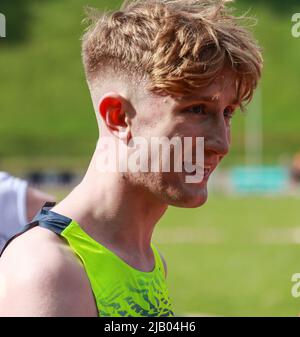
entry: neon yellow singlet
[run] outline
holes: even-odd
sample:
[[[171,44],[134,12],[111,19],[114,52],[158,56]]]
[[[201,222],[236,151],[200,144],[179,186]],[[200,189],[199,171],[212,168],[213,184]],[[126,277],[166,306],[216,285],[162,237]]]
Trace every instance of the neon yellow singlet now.
[[[174,316],[172,310],[166,282],[165,278],[164,267],[161,257],[155,246],[151,242],[151,246],[155,259],[155,266],[152,272],[143,272],[133,268],[114,253],[90,237],[75,221],[63,215],[56,213],[50,210],[56,203],[47,203],[35,217],[31,223],[24,228],[24,232],[36,226],[45,228],[65,238],[70,247],[82,262],[90,282],[96,303],[99,316],[108,317],[124,317],[128,316],[135,317],[163,317]]]
[[[160,256],[157,250],[153,244],[151,245],[155,258],[155,269],[151,272],[142,272],[130,266],[115,254],[88,236],[75,221],[71,221],[69,225],[60,233],[68,242],[73,251],[78,255],[84,266],[91,284],[98,310],[99,316],[111,316],[115,317],[120,316],[174,316],[172,310],[164,273],[164,267]]]

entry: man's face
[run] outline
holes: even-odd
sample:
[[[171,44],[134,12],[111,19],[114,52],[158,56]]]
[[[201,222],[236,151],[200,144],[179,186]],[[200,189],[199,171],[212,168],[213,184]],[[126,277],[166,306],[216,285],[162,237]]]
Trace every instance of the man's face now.
[[[138,184],[143,186],[160,200],[170,205],[181,207],[199,207],[207,201],[207,183],[211,174],[229,150],[230,140],[230,125],[233,112],[237,108],[236,95],[236,88],[232,74],[228,71],[224,71],[212,84],[192,95],[175,98],[169,96],[165,97],[147,94],[136,105],[136,116],[132,121],[132,137],[144,137],[149,141],[154,137],[166,137],[170,140],[174,137],[180,137],[183,143],[184,137],[192,137],[193,164],[195,165],[196,137],[204,137],[204,179],[198,183],[186,183],[186,177],[192,173],[175,171],[171,161],[171,172],[147,173],[137,173],[128,175]],[[174,153],[171,149],[171,159]],[[185,165],[183,157],[182,165]]]

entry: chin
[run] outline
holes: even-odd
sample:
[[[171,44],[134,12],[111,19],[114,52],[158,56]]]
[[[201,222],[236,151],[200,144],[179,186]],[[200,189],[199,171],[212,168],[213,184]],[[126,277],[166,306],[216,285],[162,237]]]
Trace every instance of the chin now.
[[[206,187],[203,187],[202,189],[195,194],[187,196],[183,206],[181,207],[188,208],[197,208],[202,206],[207,202],[208,196],[208,192]]]
[[[200,184],[194,185],[189,185],[189,187],[175,191],[173,189],[173,193],[168,193],[168,204],[175,207],[188,208],[196,208],[200,207],[205,204],[208,198],[208,194],[207,185],[206,183],[201,186],[198,185]]]

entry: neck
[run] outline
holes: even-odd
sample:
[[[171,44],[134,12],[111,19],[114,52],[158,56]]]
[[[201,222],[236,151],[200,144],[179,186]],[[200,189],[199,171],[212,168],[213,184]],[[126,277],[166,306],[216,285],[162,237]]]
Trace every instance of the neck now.
[[[53,211],[61,214],[73,219],[91,236],[96,240],[110,248],[120,252],[125,251],[129,254],[144,256],[151,254],[150,249],[151,239],[155,225],[167,209],[167,205],[161,202],[148,192],[137,186],[133,186],[123,177],[121,173],[99,173],[96,168],[97,149],[83,180],[66,198],[53,208]]]

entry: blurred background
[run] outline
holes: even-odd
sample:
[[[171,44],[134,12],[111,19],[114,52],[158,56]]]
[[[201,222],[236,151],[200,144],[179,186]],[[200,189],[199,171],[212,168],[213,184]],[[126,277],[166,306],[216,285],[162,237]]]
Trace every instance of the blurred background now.
[[[169,272],[168,281],[177,315],[266,316],[297,316],[300,311],[300,299],[292,296],[292,275],[300,271],[300,112],[300,38],[292,36],[292,15],[300,12],[300,0],[236,0],[237,15],[249,10],[249,15],[256,17],[259,23],[252,29],[264,51],[265,65],[263,78],[254,100],[245,113],[238,113],[233,121],[232,144],[231,154],[226,158],[211,180],[209,202],[198,210],[171,209],[156,228],[154,240],[167,259]],[[6,16],[6,38],[0,38],[0,169],[27,180],[35,186],[60,200],[79,182],[87,167],[97,141],[97,128],[92,105],[81,64],[80,39],[83,30],[84,6],[91,6],[103,9],[118,8],[122,0],[0,0],[0,12]]]

